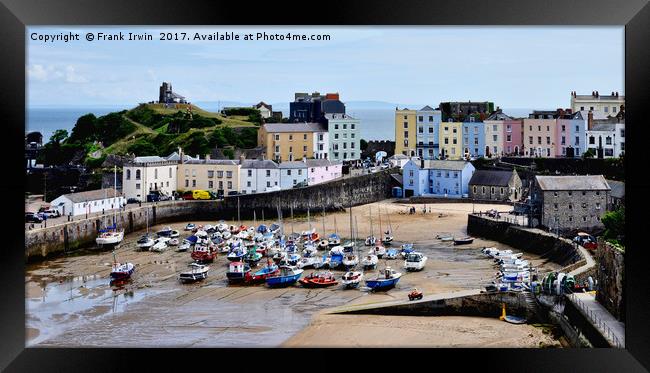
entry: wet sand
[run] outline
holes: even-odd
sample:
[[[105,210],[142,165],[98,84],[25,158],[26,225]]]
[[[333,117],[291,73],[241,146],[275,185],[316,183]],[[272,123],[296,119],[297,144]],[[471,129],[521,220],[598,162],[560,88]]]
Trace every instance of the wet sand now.
[[[359,228],[359,236],[363,239],[370,232],[369,213],[372,206],[373,232],[379,236],[378,206],[381,206],[382,230],[386,231],[389,213],[396,247],[403,242],[413,242],[416,249],[430,258],[422,272],[405,273],[396,288],[387,292],[374,294],[364,290],[344,290],[339,287],[322,289],[305,289],[297,286],[281,289],[270,289],[264,286],[230,286],[226,282],[227,260],[222,253],[211,265],[209,277],[204,281],[193,284],[179,284],[177,276],[192,260],[189,253],[175,252],[173,247],[162,253],[136,251],[135,241],[145,232],[130,233],[116,251],[118,261],[135,263],[136,269],[131,282],[121,287],[110,286],[108,278],[112,260],[112,252],[89,252],[82,255],[68,256],[29,266],[26,276],[27,345],[34,346],[172,347],[269,346],[310,344],[336,345],[336,340],[328,337],[346,330],[346,320],[356,325],[363,325],[368,317],[362,315],[312,316],[326,309],[349,303],[365,303],[404,298],[414,286],[429,294],[446,291],[481,288],[491,281],[496,270],[491,261],[482,256],[479,249],[484,246],[508,247],[495,242],[478,239],[471,245],[457,247],[433,238],[438,234],[465,235],[467,212],[471,212],[472,204],[432,204],[432,214],[422,215],[420,204],[416,215],[399,214],[408,206],[384,202],[352,208]],[[452,318],[408,318],[387,324],[386,331],[412,322],[446,326],[449,319],[448,343],[439,338],[433,345],[457,343],[454,336],[463,334],[451,327],[456,322],[461,328],[463,319],[478,326],[466,327],[478,336],[484,333],[479,326],[492,324],[490,319],[461,318],[460,322]],[[336,224],[340,236],[349,237],[349,215],[348,211],[327,215],[325,219],[326,234],[332,233]],[[284,216],[285,232],[306,230],[309,226],[306,217],[297,218],[294,224]],[[310,342],[299,342],[301,337],[324,327],[322,318],[337,318],[329,323],[328,332],[318,332],[322,339],[309,337]],[[532,255],[524,255],[535,264],[552,270],[557,267]],[[402,271],[403,260],[380,260],[379,268],[389,265]],[[488,337],[474,338],[476,347],[502,343]],[[311,225],[322,235],[322,214],[311,216]],[[500,325],[493,330],[523,330],[522,325],[512,325],[495,320]],[[493,207],[505,212],[509,206],[481,205],[483,211]],[[174,229],[182,230],[186,223],[169,224]],[[365,341],[366,331],[359,330],[359,341]],[[428,345],[430,340],[424,337],[413,340]],[[151,226],[152,233],[168,225]],[[366,277],[373,277],[376,271],[366,271]],[[361,246],[361,254],[365,253],[369,247]],[[276,220],[266,217],[266,225]],[[338,278],[344,272],[334,270]],[[182,232],[181,237],[189,236],[189,232]]]

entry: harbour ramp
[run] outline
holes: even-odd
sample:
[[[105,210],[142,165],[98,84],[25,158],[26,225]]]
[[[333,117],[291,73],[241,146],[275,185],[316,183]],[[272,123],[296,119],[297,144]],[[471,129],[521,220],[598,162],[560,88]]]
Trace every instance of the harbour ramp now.
[[[326,313],[333,314],[364,314],[414,316],[466,316],[499,317],[502,311],[502,306],[505,302],[508,314],[524,317],[530,320],[539,316],[539,310],[537,304],[531,294],[526,292],[487,292],[477,289],[427,295],[420,300],[409,301],[405,295],[404,300],[348,305],[335,308]]]

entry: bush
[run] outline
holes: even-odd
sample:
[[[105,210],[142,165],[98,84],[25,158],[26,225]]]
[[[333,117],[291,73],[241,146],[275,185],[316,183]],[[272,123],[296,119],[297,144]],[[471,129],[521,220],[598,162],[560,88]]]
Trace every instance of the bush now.
[[[244,107],[241,107],[237,108],[231,108],[223,110],[224,114],[229,116],[231,115],[248,116],[255,113],[259,114],[259,110],[254,108]]]
[[[606,229],[604,233],[604,238],[615,242],[619,242],[624,236],[625,228],[625,211],[623,207],[619,209],[614,211],[610,211],[604,214],[601,220],[604,225]]]
[[[150,142],[148,138],[139,138],[132,144],[127,148],[127,152],[135,154],[135,156],[142,156],[159,155],[158,150],[155,145]]]

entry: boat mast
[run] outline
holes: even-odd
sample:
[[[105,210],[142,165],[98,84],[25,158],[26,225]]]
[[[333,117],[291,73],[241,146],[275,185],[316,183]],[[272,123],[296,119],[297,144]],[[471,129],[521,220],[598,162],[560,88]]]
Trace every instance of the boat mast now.
[[[115,203],[118,207],[119,209],[119,205],[117,205],[116,194],[116,165],[114,165],[114,199]],[[115,229],[116,230],[117,230],[116,221],[117,220],[116,217],[117,210],[114,210],[114,218],[113,225]]]
[[[373,230],[372,219],[371,208],[369,205],[369,211],[370,227],[370,237],[373,237]]]
[[[237,213],[239,225],[241,228],[241,224],[240,209],[240,200],[238,195],[237,197]]]
[[[352,240],[354,236],[353,228],[352,211],[352,202],[351,193],[348,194],[350,194],[349,203],[350,222],[350,236]]]
[[[291,218],[292,222],[291,226],[292,228],[292,234],[295,233],[294,229],[294,225],[295,221],[293,211],[293,202],[290,207]]]
[[[334,216],[335,233],[337,236],[338,234],[337,225],[336,221],[336,217]]]
[[[380,206],[378,206],[379,222],[379,229],[380,234],[377,236],[379,236],[379,240],[381,241],[382,233],[383,233],[381,223],[381,210]]]

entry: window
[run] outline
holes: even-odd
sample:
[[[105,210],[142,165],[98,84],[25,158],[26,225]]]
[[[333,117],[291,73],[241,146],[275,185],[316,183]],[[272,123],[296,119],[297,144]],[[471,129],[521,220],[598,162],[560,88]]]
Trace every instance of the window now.
[[[571,211],[572,207],[572,204],[568,204],[568,207]]]
[[[347,124],[343,124],[343,129],[347,129]]]
[[[463,142],[464,144],[468,144],[468,137],[464,137],[464,141]]]
[[[307,150],[307,146],[305,146],[307,145],[303,146],[303,151],[306,152]]]
[[[217,170],[217,177],[219,178],[223,178],[223,171],[219,170],[218,172]],[[253,170],[249,170],[249,173],[253,172],[251,171]],[[249,176],[251,176],[250,173]]]
[[[136,183],[136,188],[138,191],[141,187],[141,184],[140,183]]]
[[[531,144],[532,146],[533,142],[533,138],[531,135],[529,138],[529,144]]]
[[[219,181],[218,183],[219,187],[219,189],[223,189],[223,181]]]
[[[403,124],[403,128],[406,129],[408,129],[408,122],[404,122]]]
[[[457,144],[457,138],[453,138],[452,142],[453,144]]]
[[[266,177],[270,177],[271,175],[271,170],[266,170]]]
[[[185,179],[185,187],[189,187],[189,180],[187,179]]]
[[[615,108],[617,107],[612,107],[612,112],[615,113],[617,109]]]
[[[570,190],[568,193],[568,196],[572,196],[572,192]]]
[[[307,140],[307,134],[303,134],[303,140]]]
[[[538,144],[542,144],[542,137],[540,136],[538,136]]]
[[[421,122],[423,121],[423,116],[418,116],[418,121]]]
[[[418,133],[423,133],[423,127],[421,126],[419,127],[418,128]]]
[[[247,183],[247,187],[251,187],[251,183],[249,180]]]
[[[594,109],[593,105],[592,107],[591,105],[590,110],[593,111]]]
[[[154,179],[157,179],[158,177],[158,169],[156,169],[158,168],[154,169]]]
[[[172,169],[170,166],[169,171],[169,178],[173,177],[172,176]]]
[[[444,138],[444,144],[449,144],[448,138]]]
[[[195,177],[196,175],[196,170],[194,169],[190,170],[192,171],[192,176]]]
[[[457,133],[457,128],[453,128],[452,131],[452,133],[455,133],[453,134]]]
[[[292,153],[293,149],[291,145],[289,148],[289,152]]]
[[[475,194],[477,191],[477,187],[475,186],[473,186],[473,193]]]
[[[596,209],[598,209],[599,211],[600,207],[600,203],[598,201],[596,204]]]
[[[209,189],[213,189],[213,181],[211,180],[209,181],[208,182],[208,187]]]
[[[496,133],[497,129],[497,125],[493,125],[493,131],[495,131]]]
[[[192,180],[192,187],[196,187],[196,180]]]
[[[275,141],[279,141],[280,139],[280,135],[279,134],[275,134]]]
[[[566,140],[565,136],[562,136],[561,139],[561,145],[565,145],[566,141]]]
[[[579,136],[576,136],[575,139],[575,145],[579,145]]]
[[[292,141],[293,139],[293,135],[290,134],[289,137],[289,141]]]
[[[581,106],[580,109],[582,111],[584,111],[584,106]]]
[[[429,122],[433,122],[433,116],[428,116],[428,120]]]
[[[212,170],[208,170],[207,175],[208,173],[208,178],[213,178],[214,176],[214,171]]]
[[[585,216],[583,216],[583,221],[586,222],[587,221],[587,217]]]
[[[491,193],[494,194],[494,187],[491,187]]]
[[[428,133],[432,134],[433,132],[433,127],[429,127],[428,129]]]
[[[493,135],[493,141],[496,142],[497,142],[498,135],[497,137],[497,135]]]
[[[275,153],[279,153],[280,152],[280,148],[277,144],[275,147]]]
[[[511,125],[507,125],[506,127],[506,131],[508,132],[512,132],[512,128]]]
[[[625,129],[621,129],[620,131],[620,135],[621,137],[625,137]]]
[[[335,130],[338,130],[339,129],[339,125],[337,124],[335,124],[334,127]]]
[[[247,176],[250,177],[252,176],[252,170],[249,169],[247,172]]]
[[[228,181],[227,184],[228,189],[232,189],[232,181]]]
[[[129,170],[127,170],[126,175],[126,179],[129,180],[131,179],[131,171]]]
[[[140,170],[136,170],[136,180],[140,180],[141,176],[141,172]],[[187,170],[186,171],[187,173]]]
[[[609,107],[604,107],[604,112],[607,113],[609,112]]]
[[[441,171],[437,171],[437,177],[441,177]]]
[[[506,140],[507,142],[511,142],[512,141],[511,134],[507,134]]]
[[[606,145],[612,145],[612,140],[610,136],[607,136],[606,139]]]
[[[445,173],[445,178],[449,178],[449,173],[447,170]]]
[[[355,128],[355,124],[350,124],[350,129],[354,130]]]
[[[479,144],[479,140],[476,136],[474,139],[474,145],[478,145]]]
[[[589,139],[589,144],[595,144],[595,138],[594,136],[590,136]]]
[[[485,194],[485,186],[482,186],[482,193]]]

